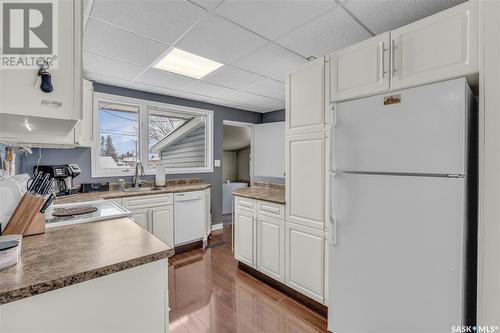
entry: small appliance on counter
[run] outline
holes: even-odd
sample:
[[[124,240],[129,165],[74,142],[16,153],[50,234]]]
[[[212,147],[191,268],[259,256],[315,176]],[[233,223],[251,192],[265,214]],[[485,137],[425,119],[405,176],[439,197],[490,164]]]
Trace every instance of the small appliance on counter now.
[[[66,165],[41,165],[34,167],[34,173],[41,171],[50,174],[50,176],[55,179],[53,185],[56,196],[63,196],[78,193],[80,187],[75,187],[73,183],[74,178],[81,174],[81,168],[76,164],[68,164]]]
[[[81,193],[98,192],[102,192],[109,191],[109,182],[105,182],[107,183],[82,183],[80,186],[80,191]]]

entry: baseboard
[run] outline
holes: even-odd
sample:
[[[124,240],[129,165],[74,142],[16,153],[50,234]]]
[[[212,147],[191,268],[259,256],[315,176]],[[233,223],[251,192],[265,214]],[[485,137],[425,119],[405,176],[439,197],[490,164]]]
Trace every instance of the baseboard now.
[[[214,231],[218,230],[223,229],[223,223],[220,223],[212,225],[211,230]]]

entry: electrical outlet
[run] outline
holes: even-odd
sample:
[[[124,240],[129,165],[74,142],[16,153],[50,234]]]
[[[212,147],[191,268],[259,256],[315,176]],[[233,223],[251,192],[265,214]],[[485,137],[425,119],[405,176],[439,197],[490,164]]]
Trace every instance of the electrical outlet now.
[[[216,167],[220,167],[221,165],[221,160],[215,160],[214,163],[215,168]]]

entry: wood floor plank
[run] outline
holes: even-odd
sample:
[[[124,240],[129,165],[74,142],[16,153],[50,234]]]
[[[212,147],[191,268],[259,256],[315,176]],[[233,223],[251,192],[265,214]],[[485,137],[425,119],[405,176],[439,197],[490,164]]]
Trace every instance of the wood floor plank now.
[[[173,333],[197,333],[211,332],[218,333],[233,332],[256,333],[267,332],[271,333],[282,332],[298,333],[317,332],[326,332],[326,318],[318,314],[292,299],[285,294],[246,272],[240,270],[231,250],[231,227],[224,227],[213,240],[219,242],[224,239],[225,244],[203,251],[199,249],[179,254],[169,259],[169,304],[171,308],[170,317],[170,328]]]

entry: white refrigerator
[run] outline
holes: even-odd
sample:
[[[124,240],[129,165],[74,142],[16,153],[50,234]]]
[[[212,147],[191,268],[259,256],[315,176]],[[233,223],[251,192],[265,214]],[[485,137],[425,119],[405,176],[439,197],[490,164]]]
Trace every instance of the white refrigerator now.
[[[473,321],[475,310],[475,226],[477,222],[476,164],[477,122],[474,97],[465,79],[461,78],[429,85],[336,104],[332,114],[331,156],[329,177],[330,187],[330,240],[328,329],[336,333],[387,332],[450,332],[452,327]],[[383,105],[389,95],[397,103]]]

